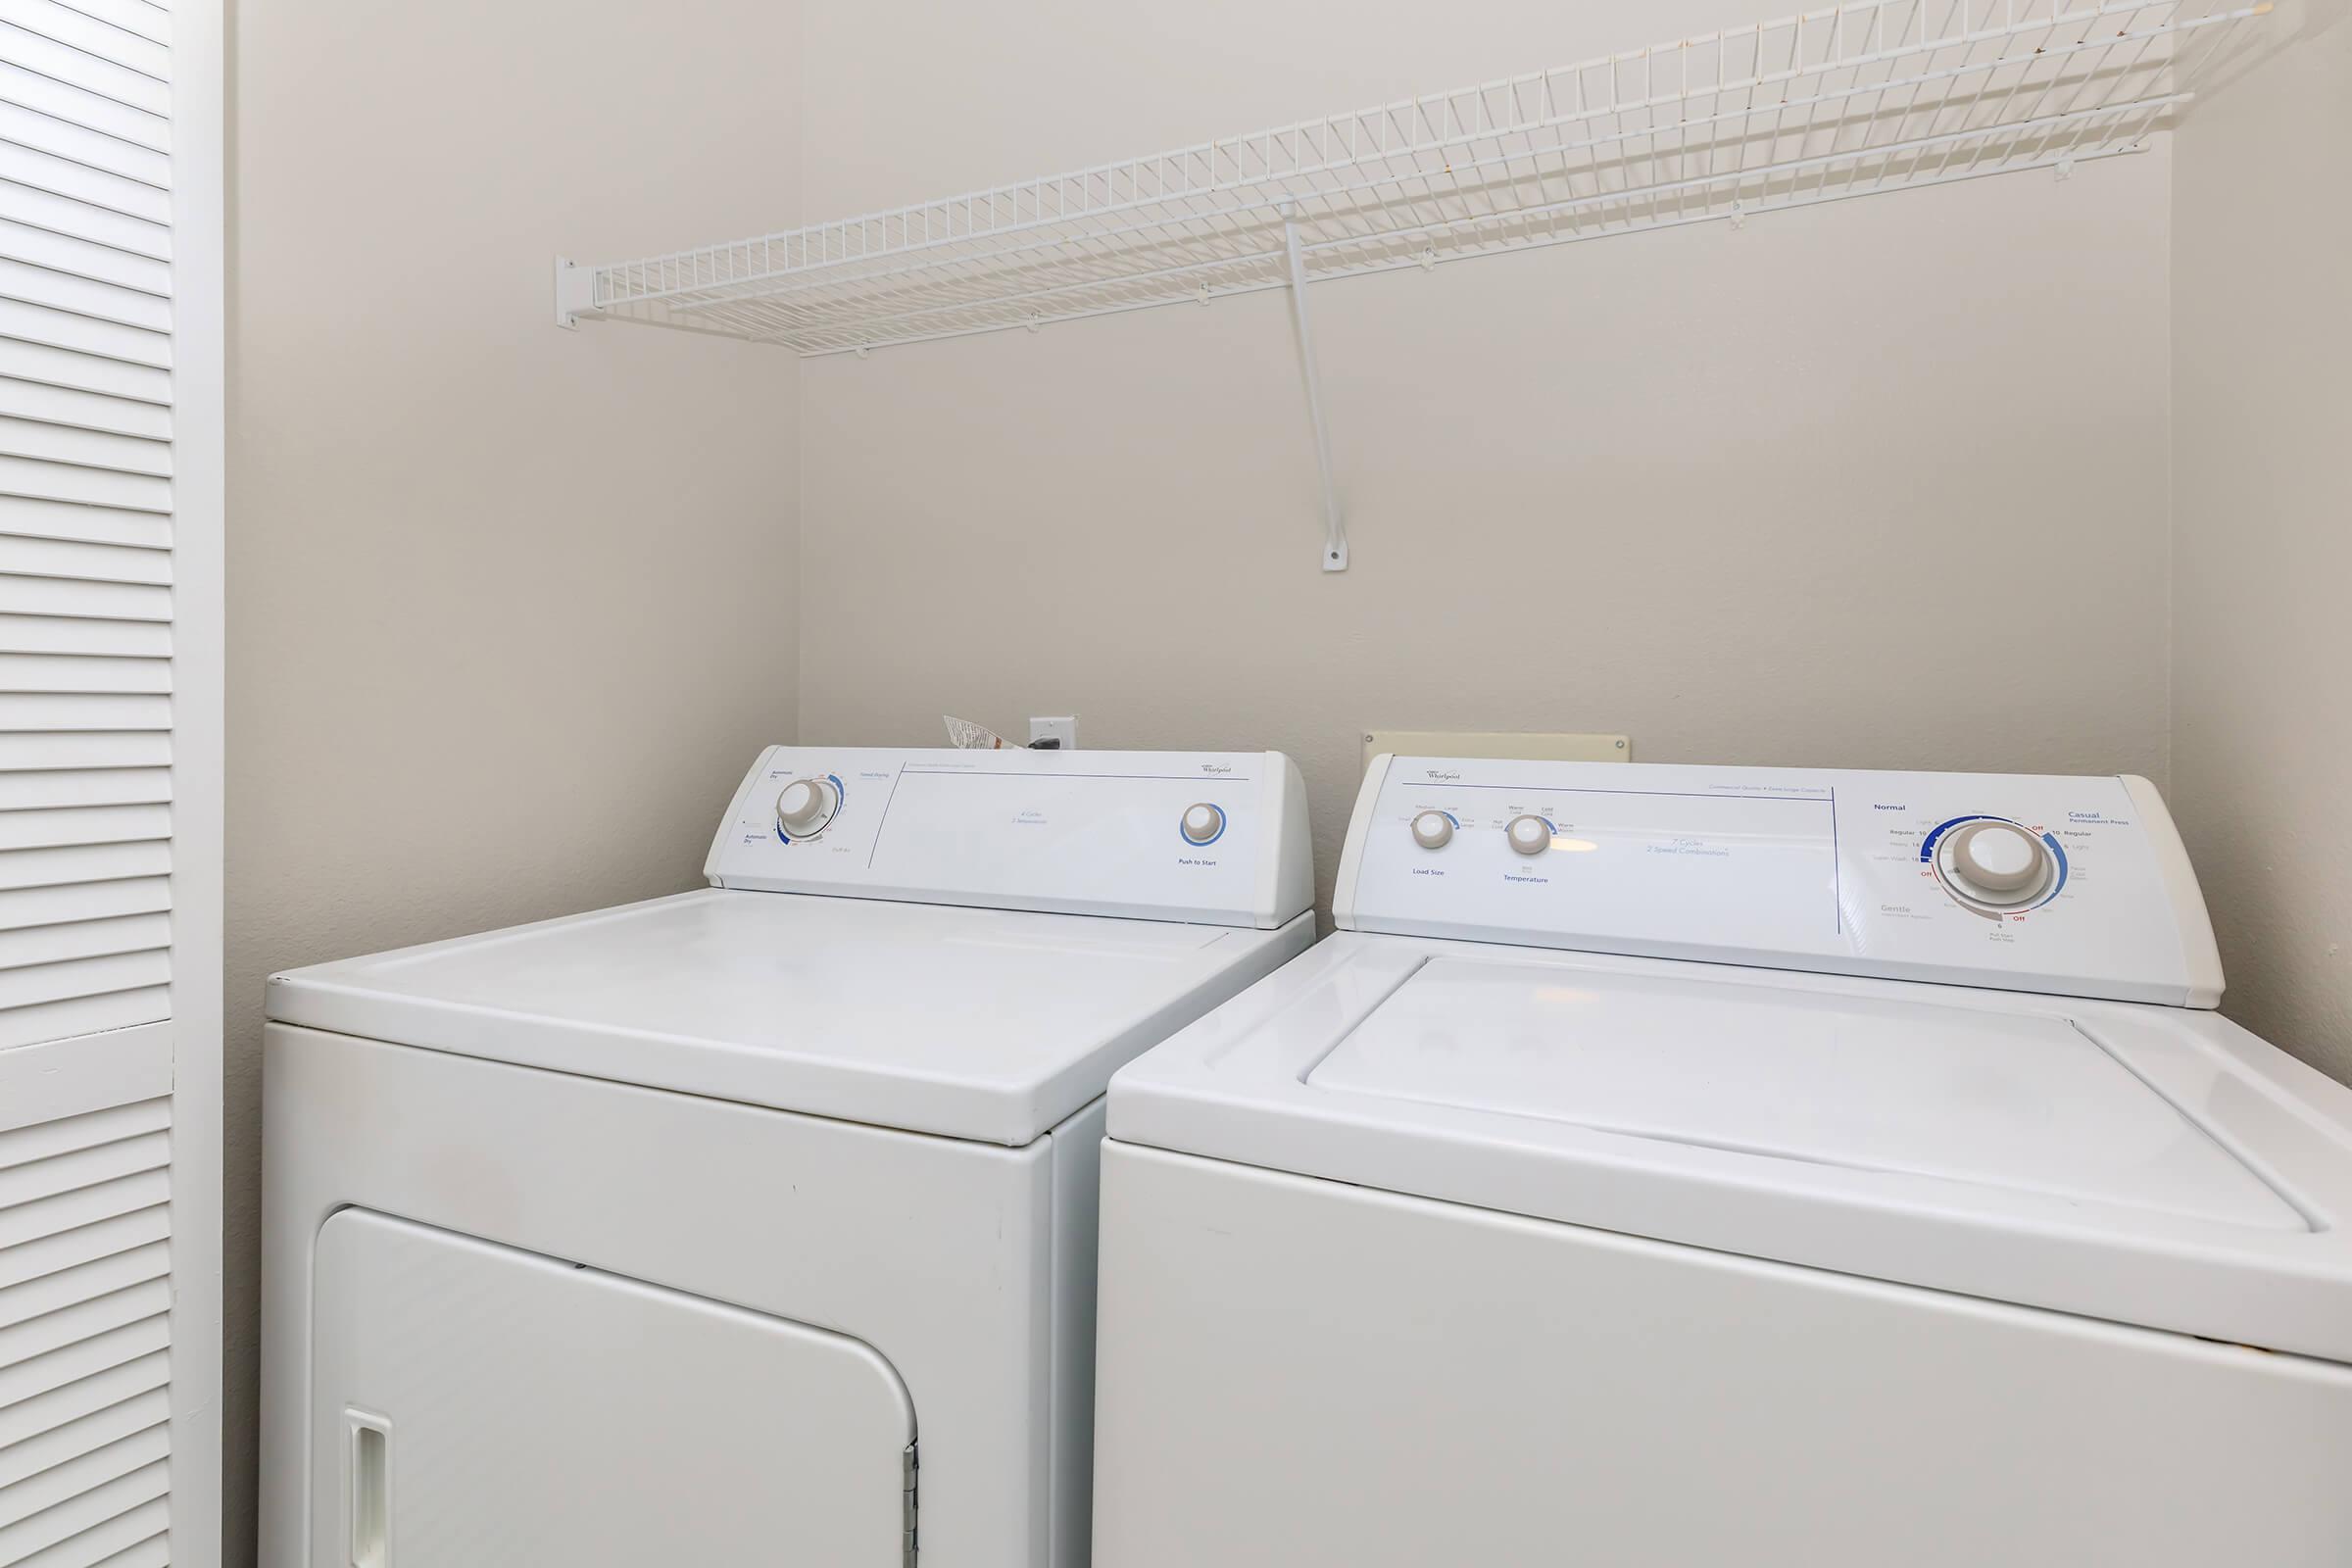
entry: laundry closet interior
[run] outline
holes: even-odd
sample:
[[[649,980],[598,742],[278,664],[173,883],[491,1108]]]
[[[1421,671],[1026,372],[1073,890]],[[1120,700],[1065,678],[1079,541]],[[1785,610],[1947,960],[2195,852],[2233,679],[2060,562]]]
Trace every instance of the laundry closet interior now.
[[[2352,1562],[2352,702],[2350,467],[2352,0],[1672,0],[1256,2],[0,0],[0,1565],[808,1562],[835,1568],[1176,1568],[1176,1564]]]

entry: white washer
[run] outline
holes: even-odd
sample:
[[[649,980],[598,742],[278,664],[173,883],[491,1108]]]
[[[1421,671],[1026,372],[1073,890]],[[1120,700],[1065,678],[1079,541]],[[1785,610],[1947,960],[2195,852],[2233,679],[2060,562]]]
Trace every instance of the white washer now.
[[[1359,797],[1336,889],[1338,934],[1115,1076],[1102,1176],[1095,1562],[1102,1568],[1582,1563],[1620,1565],[2215,1565],[2319,1568],[2352,1560],[2352,1093],[2214,1013],[2222,982],[2207,916],[2172,821],[2145,780],[1380,759]]]
[[[912,1559],[992,1568],[1082,1564],[1087,1547],[1096,1179],[1104,1082],[1119,1064],[1304,949],[1313,937],[1308,839],[1299,772],[1280,755],[773,749],[760,757],[719,824],[705,891],[275,976],[266,1045],[263,1561],[271,1568],[436,1568],[450,1564],[801,1563],[897,1568]]]

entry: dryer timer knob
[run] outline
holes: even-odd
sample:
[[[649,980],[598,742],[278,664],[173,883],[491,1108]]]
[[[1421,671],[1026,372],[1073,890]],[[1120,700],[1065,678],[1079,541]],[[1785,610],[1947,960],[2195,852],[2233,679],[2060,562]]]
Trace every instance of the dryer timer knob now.
[[[802,838],[813,836],[827,824],[836,809],[836,798],[829,781],[815,778],[800,778],[786,785],[777,798],[776,812],[779,825],[787,836]]]

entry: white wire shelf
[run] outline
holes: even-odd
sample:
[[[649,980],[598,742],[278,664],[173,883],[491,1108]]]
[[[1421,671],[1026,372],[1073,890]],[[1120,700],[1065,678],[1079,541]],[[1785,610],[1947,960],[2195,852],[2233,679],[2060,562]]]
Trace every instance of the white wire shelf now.
[[[891,211],[638,261],[558,269],[558,315],[625,319],[782,344],[813,356],[1043,323],[1289,285],[1291,233],[1307,281],[1690,223],[1746,218],[1835,200],[2135,153],[2189,99],[2196,74],[2271,5],[2223,6],[2167,0],[1869,0],[1478,86]]]

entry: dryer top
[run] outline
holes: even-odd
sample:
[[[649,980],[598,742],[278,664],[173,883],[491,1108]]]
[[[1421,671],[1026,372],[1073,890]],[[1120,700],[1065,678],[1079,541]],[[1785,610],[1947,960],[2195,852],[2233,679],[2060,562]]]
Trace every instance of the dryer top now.
[[[1277,931],[708,889],[657,901],[296,970],[271,978],[268,1011],[276,1022],[888,1127],[1012,1145],[1026,1144],[1102,1093],[1112,1069],[1299,952],[1311,935],[1311,914]]]

